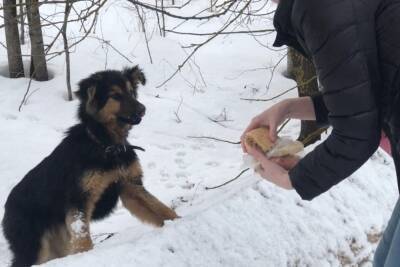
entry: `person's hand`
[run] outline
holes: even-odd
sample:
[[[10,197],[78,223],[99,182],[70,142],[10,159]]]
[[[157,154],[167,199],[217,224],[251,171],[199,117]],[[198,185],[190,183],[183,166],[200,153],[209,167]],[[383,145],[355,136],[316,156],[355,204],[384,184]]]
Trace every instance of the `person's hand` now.
[[[269,133],[271,141],[274,142],[277,140],[277,127],[284,122],[284,121],[289,115],[289,105],[288,101],[284,100],[274,105],[252,119],[250,124],[246,128],[241,137],[241,143],[243,152],[247,152],[246,146],[244,144],[244,138],[246,133],[254,129],[264,126],[269,128]]]
[[[256,168],[256,172],[260,174],[264,178],[269,181],[280,187],[288,190],[293,189],[293,187],[289,178],[288,171],[283,167],[279,165],[273,161],[268,159],[264,154],[255,148],[246,146],[247,152],[257,160],[260,164],[260,166]]]
[[[270,158],[271,161],[279,165],[283,168],[288,171],[292,169],[300,160],[301,159],[299,156],[295,155],[288,155],[288,156],[272,158]]]

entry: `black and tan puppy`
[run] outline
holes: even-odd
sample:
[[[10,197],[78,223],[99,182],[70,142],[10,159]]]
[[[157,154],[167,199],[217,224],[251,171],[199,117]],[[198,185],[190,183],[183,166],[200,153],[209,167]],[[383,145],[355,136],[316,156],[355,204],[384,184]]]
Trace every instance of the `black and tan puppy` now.
[[[142,170],[134,149],[140,149],[140,147],[131,146],[127,140],[128,133],[132,125],[139,124],[145,113],[145,107],[137,99],[137,87],[139,83],[145,84],[145,76],[137,66],[121,71],[105,71],[96,73],[80,82],[79,89],[76,93],[80,100],[79,115],[80,123],[70,128],[64,139],[53,152],[27,174],[14,188],[7,199],[3,221],[4,235],[9,242],[10,248],[14,256],[12,266],[19,267],[43,263],[52,259],[79,252],[90,250],[93,246],[89,229],[90,221],[104,218],[112,212],[119,198],[127,209],[141,220],[161,227],[164,221],[177,218],[176,213],[153,196],[142,186]]]

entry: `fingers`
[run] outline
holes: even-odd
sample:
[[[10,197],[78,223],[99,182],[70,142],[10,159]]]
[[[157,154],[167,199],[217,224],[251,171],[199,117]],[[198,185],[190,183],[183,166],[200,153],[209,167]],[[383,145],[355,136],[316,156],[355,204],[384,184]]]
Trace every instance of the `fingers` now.
[[[278,127],[276,123],[271,123],[269,126],[269,132],[270,138],[272,142],[276,142],[277,138],[277,127]]]
[[[297,165],[301,158],[299,156],[295,155],[288,155],[288,156],[276,158],[271,158],[270,160],[287,170],[290,170],[296,166],[294,165]]]
[[[288,190],[293,189],[293,187],[292,182],[291,182],[287,171],[280,166],[271,161],[267,159],[262,163],[258,165],[255,169],[256,173],[257,173],[262,177],[268,181],[278,186]]]
[[[249,154],[255,158],[258,162],[262,163],[267,159],[264,153],[263,153],[257,149],[253,147],[245,145],[248,154]]]

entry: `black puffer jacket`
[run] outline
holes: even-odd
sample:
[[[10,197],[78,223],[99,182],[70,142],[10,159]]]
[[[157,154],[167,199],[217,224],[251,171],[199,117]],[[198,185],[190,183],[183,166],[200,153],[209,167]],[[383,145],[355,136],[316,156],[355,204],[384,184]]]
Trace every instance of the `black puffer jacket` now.
[[[330,124],[333,129],[330,136],[303,159],[289,173],[293,186],[303,199],[309,200],[322,193],[350,175],[365,163],[378,147],[382,128],[387,133],[391,141],[397,171],[399,175],[400,103],[399,99],[400,83],[400,0],[281,0],[275,15],[274,22],[277,32],[275,46],[290,45],[314,61],[322,89],[321,95],[313,98],[317,121],[321,124]]]

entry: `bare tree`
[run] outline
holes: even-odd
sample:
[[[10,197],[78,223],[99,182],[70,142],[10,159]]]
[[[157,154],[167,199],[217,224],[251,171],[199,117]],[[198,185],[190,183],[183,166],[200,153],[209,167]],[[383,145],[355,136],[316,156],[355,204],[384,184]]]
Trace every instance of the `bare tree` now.
[[[24,77],[24,70],[22,58],[21,51],[19,36],[17,16],[17,9],[16,0],[3,0],[4,10],[5,32],[7,49],[9,73],[11,78],[15,78]]]
[[[39,5],[38,0],[26,0],[26,5],[27,13],[29,28],[29,32],[31,43],[31,68],[30,73],[32,77],[36,80],[41,81],[45,81],[49,79],[48,75],[46,58],[44,48],[42,29],[39,10]]]
[[[23,0],[19,0],[19,5],[20,23],[20,41],[23,46],[25,43],[25,17],[24,2]]]
[[[64,18],[64,23],[62,29],[62,35],[63,39],[65,56],[66,66],[66,79],[68,96],[68,100],[71,101],[72,99],[72,92],[70,74],[70,55],[68,41],[67,36],[67,32],[68,18],[72,7],[72,3],[70,3],[67,1],[65,5]]]
[[[298,92],[300,97],[307,96],[312,96],[318,93],[318,83],[316,77],[316,71],[313,63],[306,58],[294,49],[292,48],[288,48],[287,76],[295,80],[298,86]],[[300,134],[298,138],[299,141],[307,141],[304,145],[309,145],[315,142],[320,139],[320,134],[315,134],[319,129],[319,128],[314,121],[301,121],[301,130]],[[311,137],[309,136],[314,135]]]

